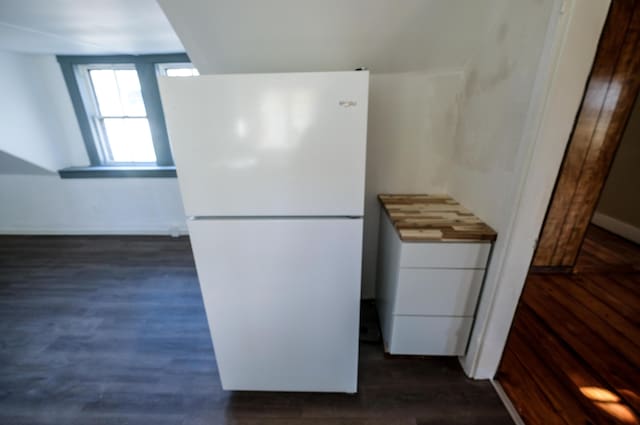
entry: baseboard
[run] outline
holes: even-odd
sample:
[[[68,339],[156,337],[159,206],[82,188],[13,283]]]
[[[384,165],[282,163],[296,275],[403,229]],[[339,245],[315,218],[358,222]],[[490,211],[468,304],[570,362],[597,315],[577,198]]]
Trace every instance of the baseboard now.
[[[120,227],[98,228],[46,228],[22,227],[0,228],[0,235],[54,235],[58,236],[63,235],[148,235],[179,236],[188,234],[187,228],[183,226],[169,227],[161,226],[163,227]]]
[[[496,392],[516,425],[525,425],[525,423],[520,416],[517,410],[498,381],[492,379],[491,382]]]
[[[596,212],[591,221],[596,225],[601,227],[615,234],[639,244],[640,244],[640,229],[632,225],[602,213]]]

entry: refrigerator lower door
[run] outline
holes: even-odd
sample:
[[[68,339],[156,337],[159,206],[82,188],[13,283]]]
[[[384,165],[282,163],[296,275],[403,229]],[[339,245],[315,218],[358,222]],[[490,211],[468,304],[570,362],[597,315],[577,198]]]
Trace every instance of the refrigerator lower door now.
[[[357,373],[362,236],[362,219],[336,218],[191,219],[188,225],[206,311],[222,384],[225,390],[307,391],[355,393],[357,389]]]

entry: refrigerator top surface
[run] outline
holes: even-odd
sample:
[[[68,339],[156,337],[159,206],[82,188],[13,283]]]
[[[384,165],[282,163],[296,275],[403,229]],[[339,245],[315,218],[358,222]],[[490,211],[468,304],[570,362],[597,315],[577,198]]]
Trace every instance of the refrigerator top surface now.
[[[188,216],[361,216],[363,212],[368,94],[368,72],[331,72],[211,75],[181,78],[161,78],[160,85],[163,107],[185,209]]]

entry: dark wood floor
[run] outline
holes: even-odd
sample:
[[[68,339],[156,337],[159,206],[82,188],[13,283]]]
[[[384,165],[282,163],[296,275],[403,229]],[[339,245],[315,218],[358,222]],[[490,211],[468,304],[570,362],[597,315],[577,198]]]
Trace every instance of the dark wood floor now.
[[[620,237],[600,227],[594,225],[590,225],[587,231],[587,235],[583,243],[581,251],[576,263],[575,272],[579,273],[594,272],[640,273],[640,247],[636,244]]]
[[[640,424],[640,247],[592,225],[576,267],[576,274],[529,274],[499,370],[498,379],[528,425],[547,424]]]
[[[109,425],[220,424],[315,425],[414,424],[512,424],[509,417],[489,382],[467,380],[454,358],[385,358],[380,343],[361,343],[359,394],[227,393],[221,389],[188,240],[156,237],[0,237],[0,424]],[[363,309],[363,324],[376,326],[375,311],[366,303]]]

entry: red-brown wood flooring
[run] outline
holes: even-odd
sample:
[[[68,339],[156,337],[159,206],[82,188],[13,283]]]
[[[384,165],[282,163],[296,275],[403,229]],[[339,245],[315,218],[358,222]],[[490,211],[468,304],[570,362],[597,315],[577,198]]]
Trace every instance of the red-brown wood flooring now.
[[[529,274],[498,373],[497,378],[527,425],[548,424],[640,424],[640,247],[591,224],[573,274]]]

